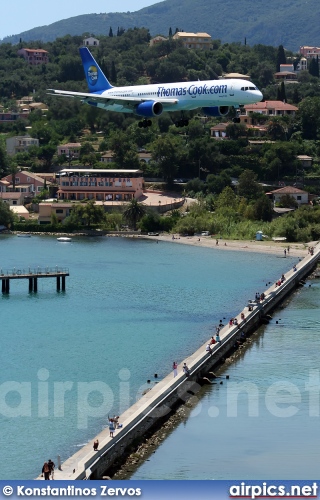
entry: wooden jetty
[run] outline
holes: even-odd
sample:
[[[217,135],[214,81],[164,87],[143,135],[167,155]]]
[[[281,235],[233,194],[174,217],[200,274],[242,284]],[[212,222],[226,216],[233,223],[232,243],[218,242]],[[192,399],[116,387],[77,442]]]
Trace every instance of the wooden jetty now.
[[[51,267],[39,268],[41,267],[23,269],[15,268],[9,271],[0,269],[0,278],[2,282],[2,294],[9,294],[10,288],[10,280],[25,279],[29,280],[29,292],[38,292],[38,279],[45,278],[56,278],[56,287],[57,291],[65,291],[65,280],[66,276],[69,276],[69,268],[62,268],[55,266],[56,267]]]

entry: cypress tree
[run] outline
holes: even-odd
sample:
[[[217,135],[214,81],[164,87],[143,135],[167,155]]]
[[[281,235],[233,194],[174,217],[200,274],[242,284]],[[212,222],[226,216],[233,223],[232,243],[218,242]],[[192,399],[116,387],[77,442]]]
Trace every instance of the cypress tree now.
[[[170,26],[169,31],[169,38],[173,37],[172,36],[172,29]]]
[[[284,48],[281,44],[278,48],[277,55],[277,60],[276,65],[277,63],[276,69],[278,73],[280,70],[280,65],[282,64],[286,64],[286,58]]]
[[[113,33],[112,28],[111,26],[109,32],[109,37],[113,37]]]
[[[112,61],[111,68],[111,73],[110,78],[113,84],[115,84],[117,80],[117,75],[114,61]]]
[[[312,58],[309,65],[309,72],[312,76],[319,77],[319,64],[318,57],[317,55],[317,59]]]

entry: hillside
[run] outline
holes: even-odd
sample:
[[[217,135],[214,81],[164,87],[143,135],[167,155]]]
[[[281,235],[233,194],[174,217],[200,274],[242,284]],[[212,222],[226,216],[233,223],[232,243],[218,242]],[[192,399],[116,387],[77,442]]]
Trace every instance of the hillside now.
[[[24,42],[33,40],[50,41],[68,34],[73,35],[80,35],[88,33],[98,36],[102,34],[107,35],[111,26],[115,34],[118,27],[128,28],[139,27],[145,27],[149,29],[152,36],[160,33],[167,36],[170,26],[174,32],[177,27],[185,31],[206,31],[215,39],[219,39],[223,42],[244,42],[245,37],[249,45],[260,44],[276,46],[281,44],[292,51],[298,51],[300,45],[311,45],[320,46],[320,32],[318,28],[318,20],[320,12],[320,4],[318,0],[306,0],[302,3],[298,0],[270,0],[266,3],[262,0],[206,0],[166,0],[135,12],[120,13],[92,14],[78,16],[56,22],[47,26],[38,27],[3,39],[0,43],[18,43],[21,37]]]

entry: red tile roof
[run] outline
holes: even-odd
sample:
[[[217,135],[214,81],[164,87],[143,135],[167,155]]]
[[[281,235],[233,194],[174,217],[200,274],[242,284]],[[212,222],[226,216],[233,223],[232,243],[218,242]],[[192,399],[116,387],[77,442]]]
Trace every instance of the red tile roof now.
[[[272,110],[272,109],[284,111],[298,111],[297,107],[287,103],[283,103],[282,101],[273,100],[275,101],[269,101],[259,102],[254,104],[246,105],[243,107],[248,111],[254,111],[259,110],[257,111],[266,110]]]
[[[291,186],[286,186],[279,189],[270,192],[273,194],[307,194],[307,192],[295,187]]]

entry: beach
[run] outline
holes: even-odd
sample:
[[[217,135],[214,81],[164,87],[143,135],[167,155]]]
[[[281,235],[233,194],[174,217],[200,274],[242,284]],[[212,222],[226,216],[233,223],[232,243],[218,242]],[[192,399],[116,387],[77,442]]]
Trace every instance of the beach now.
[[[146,238],[160,241],[171,242],[177,244],[184,244],[215,249],[220,249],[246,252],[255,252],[279,255],[280,256],[284,257],[284,251],[285,249],[288,256],[305,257],[308,253],[308,247],[314,246],[319,242],[299,243],[294,243],[267,241],[245,240],[231,240],[219,239],[209,236],[184,236],[165,234],[159,234],[159,236],[143,236]]]

